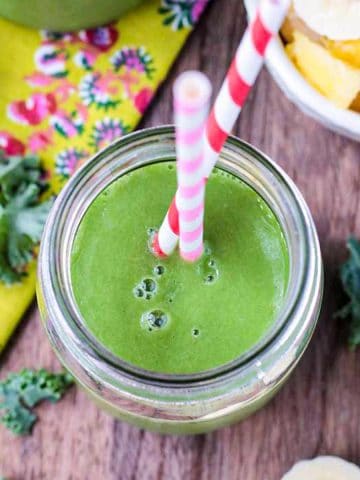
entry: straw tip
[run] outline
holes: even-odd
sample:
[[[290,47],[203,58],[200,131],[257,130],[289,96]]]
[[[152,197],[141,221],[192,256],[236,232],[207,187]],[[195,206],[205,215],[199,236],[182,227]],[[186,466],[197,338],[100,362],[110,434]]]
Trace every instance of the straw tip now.
[[[182,103],[191,105],[199,103],[200,104],[206,103],[211,96],[212,88],[211,82],[207,76],[201,72],[196,70],[190,70],[184,72],[179,75],[174,84],[173,90],[174,92],[174,98]]]
[[[158,233],[156,233],[153,238],[151,244],[151,249],[153,254],[157,257],[162,258],[166,257],[166,255],[162,250],[159,243],[159,237]]]

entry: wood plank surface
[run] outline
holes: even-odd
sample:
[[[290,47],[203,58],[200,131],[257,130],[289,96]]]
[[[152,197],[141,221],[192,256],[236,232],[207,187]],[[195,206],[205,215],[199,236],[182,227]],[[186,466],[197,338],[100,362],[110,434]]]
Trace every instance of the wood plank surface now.
[[[273,401],[265,408],[240,424],[206,435],[191,437],[162,436],[142,431],[115,420],[99,410],[80,390],[74,389],[57,405],[42,404],[37,410],[40,419],[30,437],[16,438],[0,427],[0,473],[13,480],[164,480],[206,480],[211,479],[240,480],[277,480],[297,460],[321,454],[336,454],[360,464],[360,352],[349,352],[345,344],[344,327],[332,317],[344,300],[338,279],[338,268],[345,255],[345,239],[350,232],[360,235],[360,145],[330,132],[305,116],[284,97],[267,72],[263,71],[243,111],[235,133],[258,147],[279,162],[300,187],[313,213],[320,237],[325,265],[325,294],[322,314],[313,341],[290,380]],[[244,8],[240,0],[213,0],[161,89],[141,126],[149,126],[172,122],[171,85],[176,75],[185,69],[199,68],[209,75],[217,91],[245,26]],[[1,359],[0,376],[25,366],[60,368],[39,322],[37,307],[33,305]]]

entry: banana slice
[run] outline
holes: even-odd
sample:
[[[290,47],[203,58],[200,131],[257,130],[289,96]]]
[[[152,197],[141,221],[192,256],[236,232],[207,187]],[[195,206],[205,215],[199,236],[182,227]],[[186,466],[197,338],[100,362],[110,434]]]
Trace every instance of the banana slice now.
[[[346,461],[338,457],[332,456],[320,456],[312,460],[306,460],[296,463],[290,471],[283,476],[281,480],[360,480],[360,468],[354,464]]]
[[[293,0],[294,8],[298,16],[313,30],[320,35],[325,36],[333,40],[349,40],[360,39],[360,0]]]

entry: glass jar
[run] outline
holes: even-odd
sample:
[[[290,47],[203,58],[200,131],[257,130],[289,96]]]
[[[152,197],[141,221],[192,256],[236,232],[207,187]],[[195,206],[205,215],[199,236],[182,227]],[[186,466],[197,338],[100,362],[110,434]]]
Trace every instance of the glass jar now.
[[[55,32],[64,32],[75,31],[105,25],[117,19],[129,10],[139,5],[143,0],[120,0],[120,1],[108,0],[73,0],[0,0],[0,16],[15,22],[32,28],[49,30]]]
[[[257,348],[224,366],[193,375],[167,375],[155,374],[125,363],[108,355],[87,331],[73,297],[70,274],[70,255],[77,228],[88,207],[98,194],[112,182],[133,169],[151,163],[175,159],[174,127],[159,127],[134,133],[122,138],[97,154],[76,173],[58,197],[46,223],[39,257],[37,294],[43,323],[52,345],[60,360],[80,384],[100,406],[119,418],[142,427],[165,433],[200,433],[238,421],[261,407],[273,396],[288,377],[306,348],[317,322],[322,298],[322,262],[316,230],[309,210],[295,185],[277,165],[252,146],[234,137],[228,138],[217,166],[239,177],[258,192],[270,206],[282,227],[288,245],[290,266],[288,288],[284,303],[271,330]]]

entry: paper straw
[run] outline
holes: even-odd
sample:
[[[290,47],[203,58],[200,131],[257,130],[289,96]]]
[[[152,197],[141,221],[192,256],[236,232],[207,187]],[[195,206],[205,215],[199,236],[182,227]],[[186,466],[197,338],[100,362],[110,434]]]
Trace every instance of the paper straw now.
[[[227,73],[206,125],[205,158],[205,177],[208,178],[217,161],[219,154],[237,119],[252,87],[263,65],[266,50],[271,40],[277,33],[283,22],[290,4],[290,0],[262,0],[252,20],[247,28],[236,52],[235,57]]]
[[[234,59],[228,71],[207,122],[205,137],[205,152],[204,177],[208,178],[217,161],[220,152],[238,117],[252,87],[262,67],[266,50],[271,40],[277,33],[284,19],[290,4],[290,0],[262,0],[253,18],[250,22],[237,49]],[[161,254],[169,255],[176,247],[179,231],[172,227],[178,225],[178,214],[175,201],[172,204],[171,221],[168,225],[169,233],[166,252]],[[154,245],[158,240],[155,238]],[[154,253],[158,254],[155,248]]]
[[[153,242],[153,249],[158,256],[167,256],[173,251],[180,236],[180,254],[185,260],[194,261],[201,256],[203,247],[203,224],[205,183],[204,182],[204,136],[205,124],[208,114],[211,91],[211,83],[205,75],[197,71],[188,71],[180,75],[174,85],[174,113],[176,129],[176,149],[178,188],[177,193]]]
[[[205,186],[204,177],[204,134],[205,124],[209,109],[211,90],[211,83],[205,75],[197,71],[188,71],[179,76],[174,85],[174,107],[176,134],[176,150],[178,187],[176,197],[176,205],[179,215],[179,240],[180,254],[183,259],[192,262],[197,260],[203,254],[203,227]],[[159,237],[161,242],[161,231]]]

